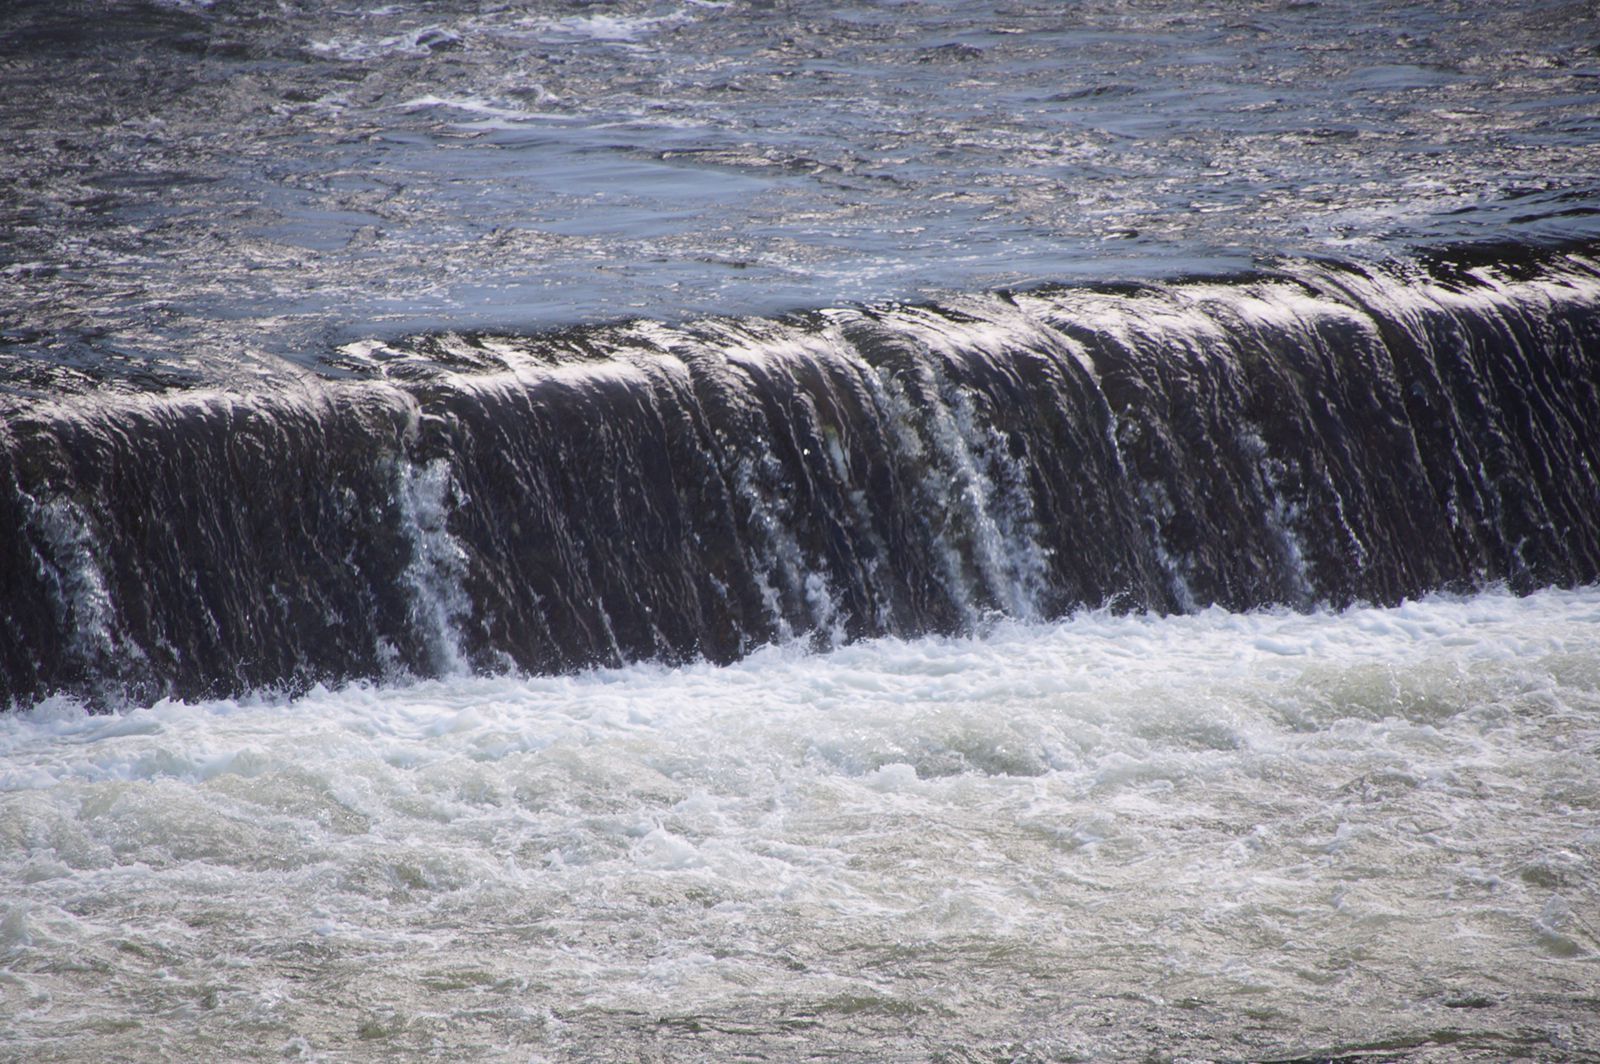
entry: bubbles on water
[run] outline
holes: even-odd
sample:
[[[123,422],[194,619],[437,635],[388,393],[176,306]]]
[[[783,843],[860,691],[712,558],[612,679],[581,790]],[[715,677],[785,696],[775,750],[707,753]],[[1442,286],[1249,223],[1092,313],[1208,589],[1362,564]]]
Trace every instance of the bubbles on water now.
[[[1595,590],[1416,602],[1397,609],[1149,617],[1087,612],[1056,624],[1000,624],[981,637],[863,641],[820,655],[794,644],[767,648],[732,666],[630,666],[565,677],[456,677],[397,688],[353,687],[278,705],[166,704],[107,717],[0,716],[1,967],[49,985],[49,1000],[0,995],[0,1018],[26,1046],[51,1036],[82,1050],[125,1048],[114,1024],[135,1016],[178,1046],[225,1031],[359,1055],[380,1031],[387,1050],[492,1050],[513,1013],[556,1017],[513,1025],[528,1052],[583,1055],[665,1036],[675,1051],[781,1050],[781,1018],[846,1010],[828,1045],[865,1055],[904,1046],[908,1028],[949,1043],[983,1042],[1062,1011],[1039,1000],[1090,1000],[1115,1024],[1080,1027],[1089,1056],[1121,1054],[1109,1030],[1142,1030],[1205,1059],[1259,1057],[1263,1030],[1334,1046],[1448,1022],[1432,1011],[1442,982],[1464,1000],[1495,984],[1496,1015],[1447,1021],[1492,1025],[1511,1008],[1531,1032],[1561,1016],[1597,945],[1581,900],[1593,892],[1597,837],[1571,798],[1593,784],[1594,698]],[[90,1002],[112,1025],[63,1034],[52,1024]],[[418,496],[442,500],[447,471],[420,466]],[[219,986],[205,1010],[141,1011],[148,1000],[198,1001]],[[1203,999],[1207,1023],[1151,1003]],[[699,1035],[659,1025],[660,1016],[700,1016]],[[105,995],[108,972],[128,995]]]

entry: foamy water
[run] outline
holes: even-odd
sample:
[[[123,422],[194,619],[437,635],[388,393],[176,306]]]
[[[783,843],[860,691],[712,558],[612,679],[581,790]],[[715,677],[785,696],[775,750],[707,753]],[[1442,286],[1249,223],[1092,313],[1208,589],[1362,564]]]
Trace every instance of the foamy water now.
[[[450,1059],[796,1058],[812,1052],[854,1059],[1267,1059],[1383,1047],[1408,1059],[1593,1059],[1600,1039],[1600,588],[1516,598],[1498,593],[1328,614],[1206,612],[1168,619],[1087,614],[1054,625],[1001,625],[976,638],[868,642],[820,655],[774,647],[731,667],[633,667],[566,678],[458,678],[399,687],[319,691],[294,702],[166,704],[96,718],[59,702],[0,718],[0,1058],[17,1059],[379,1058],[429,1053]]]

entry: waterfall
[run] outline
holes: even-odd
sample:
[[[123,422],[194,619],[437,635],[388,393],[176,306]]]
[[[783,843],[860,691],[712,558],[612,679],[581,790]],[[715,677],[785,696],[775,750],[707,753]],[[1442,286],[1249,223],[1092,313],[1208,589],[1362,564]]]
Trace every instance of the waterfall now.
[[[357,374],[284,392],[196,390],[137,397],[89,391],[6,411],[0,444],[0,704],[24,704],[59,690],[101,703],[468,670],[550,672],[634,660],[731,660],[772,641],[803,639],[821,648],[864,637],[965,631],[993,616],[1047,620],[1083,606],[1160,611],[1395,602],[1428,590],[1505,583],[1519,592],[1600,577],[1600,267],[1583,249],[1393,267],[1297,262],[1260,276],[1138,285],[1057,287],[673,326],[646,322],[527,337],[435,336],[392,342]]]

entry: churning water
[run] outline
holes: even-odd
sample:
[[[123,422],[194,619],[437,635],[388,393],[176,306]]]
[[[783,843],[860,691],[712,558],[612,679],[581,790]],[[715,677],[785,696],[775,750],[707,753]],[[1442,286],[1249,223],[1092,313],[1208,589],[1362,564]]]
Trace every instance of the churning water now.
[[[295,702],[166,703],[97,717],[58,702],[0,719],[0,1013],[13,1059],[378,1058],[406,1052],[462,1059],[1282,1059],[1329,1053],[1423,1060],[1588,1059],[1599,1053],[1600,893],[1600,592],[1425,599],[1393,609],[1147,617],[1085,613],[1055,624],[1000,623],[976,637],[865,641],[827,654],[774,646],[731,666],[629,667],[558,678],[455,678],[403,687],[318,690]]]
[[[741,0],[13,0],[0,4],[0,1059],[1295,1061],[1600,1061],[1600,20],[1592,4],[1562,2]]]

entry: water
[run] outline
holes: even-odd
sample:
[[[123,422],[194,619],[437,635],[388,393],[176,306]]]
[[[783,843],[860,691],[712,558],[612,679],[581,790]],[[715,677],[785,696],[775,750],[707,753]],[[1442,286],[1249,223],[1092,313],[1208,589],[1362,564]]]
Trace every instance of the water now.
[[[0,14],[7,91],[0,103],[1,338],[29,366],[6,375],[59,388],[110,378],[116,386],[168,387],[221,374],[245,379],[319,361],[333,342],[444,328],[519,329],[624,318],[762,313],[855,300],[918,297],[1004,285],[1234,271],[1291,254],[1381,258],[1408,247],[1477,241],[1541,242],[1595,237],[1600,25],[1590,5],[1529,0],[1514,4],[1305,2],[854,3],[657,0],[352,4],[301,0],[260,13],[254,3],[17,1]]]
[[[1381,1050],[1406,1060],[1592,1059],[1599,1053],[1600,881],[1600,591],[1497,593],[1327,614],[1204,612],[1172,618],[1085,613],[1055,624],[1001,623],[977,637],[862,642],[821,656],[789,644],[729,666],[630,667],[557,678],[477,678],[315,692],[296,702],[165,703],[94,718],[61,701],[0,719],[0,1014],[10,1059],[382,1058],[396,1053],[513,1060],[843,1056],[850,1059],[1258,1059]]]
[[[1080,1061],[1600,1061],[1600,47],[1594,5],[1542,1],[968,2],[405,0],[17,0],[0,6],[0,1060],[314,1059]]]
[[[952,297],[936,305],[839,308],[790,316],[598,327],[530,337],[449,334],[342,346],[344,381],[156,395],[75,394],[31,407],[0,426],[0,602],[0,706],[71,692],[98,705],[215,697],[461,670],[543,673],[633,662],[730,661],[770,641],[804,637],[821,647],[870,636],[968,632],[991,611],[1026,621],[1109,604],[1128,611],[1397,602],[1440,588],[1575,586],[1600,581],[1600,364],[1600,266],[1586,251],[1499,253],[1487,261],[1398,269],[1302,264],[1294,276]]]

